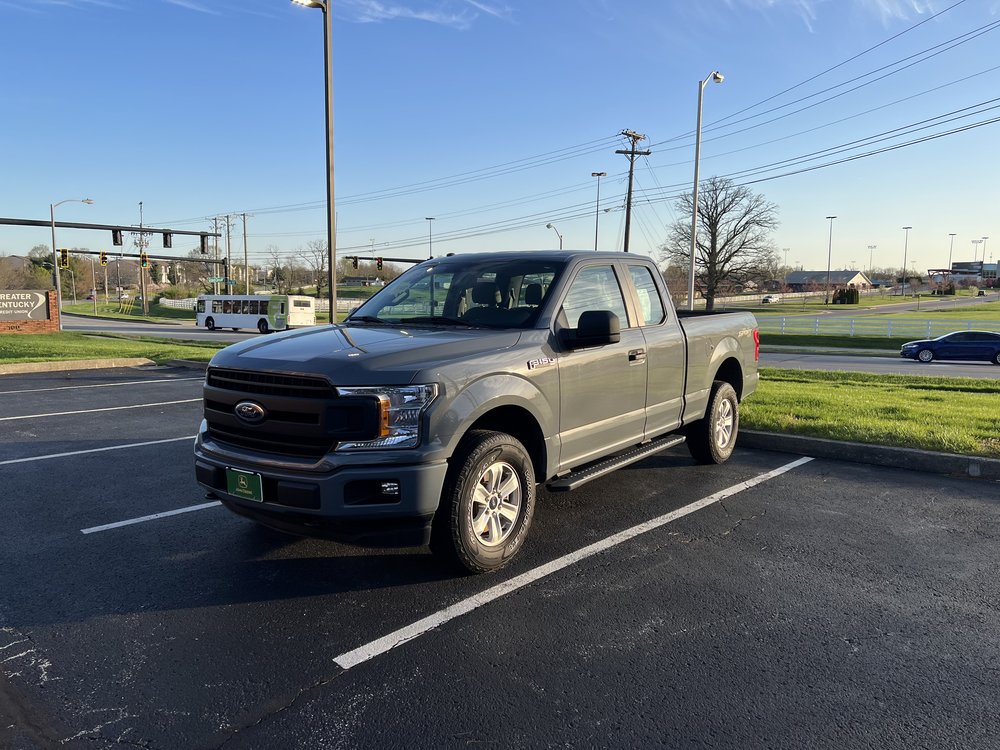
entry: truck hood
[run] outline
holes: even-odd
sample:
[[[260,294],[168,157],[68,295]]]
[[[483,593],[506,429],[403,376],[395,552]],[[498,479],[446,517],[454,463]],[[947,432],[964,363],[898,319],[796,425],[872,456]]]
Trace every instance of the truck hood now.
[[[416,373],[427,368],[437,368],[451,361],[495,353],[514,346],[520,337],[520,330],[454,329],[419,327],[394,327],[360,324],[344,324],[303,329],[256,338],[226,347],[213,357],[210,366],[280,372],[323,375],[335,383],[396,384],[409,382]]]

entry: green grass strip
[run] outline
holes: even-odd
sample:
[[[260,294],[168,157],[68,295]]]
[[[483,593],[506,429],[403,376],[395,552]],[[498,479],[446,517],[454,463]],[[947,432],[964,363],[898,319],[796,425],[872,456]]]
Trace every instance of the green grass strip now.
[[[0,337],[0,363],[4,364],[91,359],[143,357],[159,362],[170,359],[186,359],[207,362],[225,343],[214,343],[183,342],[160,338],[136,338],[65,332],[46,334],[13,334]]]
[[[741,424],[748,429],[886,446],[906,447],[942,452],[1000,458],[1000,434],[997,429],[998,411],[1000,407],[1000,381],[991,379],[949,378],[763,368],[757,392],[742,405]]]

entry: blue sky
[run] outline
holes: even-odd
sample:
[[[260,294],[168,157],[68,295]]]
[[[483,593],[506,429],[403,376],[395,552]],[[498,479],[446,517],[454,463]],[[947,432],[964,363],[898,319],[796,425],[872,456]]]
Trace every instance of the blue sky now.
[[[601,182],[600,247],[621,248],[627,167],[620,130],[644,132],[651,156],[638,160],[631,249],[654,255],[675,216],[672,197],[691,189],[698,82],[717,68],[726,82],[705,88],[701,173],[748,181],[781,209],[775,244],[789,265],[825,269],[830,215],[834,214],[832,267],[902,266],[904,226],[910,224],[908,262],[921,270],[946,264],[953,231],[955,260],[971,260],[974,240],[988,235],[986,256],[1000,257],[999,168],[1000,113],[1000,0],[333,0],[338,252],[419,258],[427,255],[428,216],[433,216],[434,253],[556,247],[555,225],[568,248],[593,248],[597,170],[609,173]],[[322,12],[274,0],[0,0],[0,65],[5,74],[0,107],[0,217],[46,219],[50,202],[90,196],[96,204],[59,206],[57,219],[137,225],[141,200],[146,223],[201,231],[214,214],[248,212],[249,257],[262,262],[272,245],[284,256],[325,235],[325,204]],[[50,241],[47,229],[0,228],[0,254],[13,254]],[[110,236],[61,229],[58,245],[111,249]],[[930,136],[925,142],[798,174],[786,174]],[[176,240],[173,252],[183,256],[194,244]],[[243,256],[240,230],[234,234],[233,253]]]

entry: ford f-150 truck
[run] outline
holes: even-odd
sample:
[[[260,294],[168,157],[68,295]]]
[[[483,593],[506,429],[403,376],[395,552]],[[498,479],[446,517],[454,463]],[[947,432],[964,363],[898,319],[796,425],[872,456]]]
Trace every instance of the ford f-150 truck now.
[[[342,324],[270,335],[232,345],[213,356],[204,383],[204,416],[195,445],[196,480],[232,511],[279,530],[364,544],[427,545],[475,573],[499,568],[522,547],[530,526],[540,483],[550,491],[567,490],[684,441],[696,462],[721,464],[733,451],[739,427],[739,403],[756,389],[759,342],[756,321],[750,313],[677,313],[656,265],[648,258],[624,253],[547,251],[461,254],[427,260],[409,269],[353,311]]]

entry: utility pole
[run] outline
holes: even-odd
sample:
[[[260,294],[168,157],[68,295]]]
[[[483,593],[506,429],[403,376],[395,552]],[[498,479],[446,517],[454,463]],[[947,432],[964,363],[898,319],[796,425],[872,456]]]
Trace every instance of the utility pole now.
[[[225,289],[223,294],[230,294],[230,288],[229,280],[231,257],[231,215],[225,215],[226,229],[226,255],[224,283]]]
[[[628,183],[626,202],[626,212],[624,236],[624,245],[623,249],[626,254],[629,250],[630,232],[630,219],[632,202],[634,169],[635,158],[640,155],[647,156],[651,154],[650,150],[641,151],[637,151],[637,143],[642,140],[646,140],[646,136],[629,130],[623,130],[620,134],[631,140],[631,147],[627,150],[616,150],[615,153],[628,156],[630,161]]]
[[[245,294],[251,295],[250,280],[248,262],[247,235],[247,213],[242,213],[243,227],[244,257],[244,267],[246,286]]]
[[[148,296],[146,288],[146,277],[145,270],[142,266],[141,257],[145,253],[145,249],[148,244],[146,234],[143,230],[143,202],[139,201],[140,220],[139,225],[139,233],[137,243],[139,249],[140,259],[138,267],[140,286],[140,291],[142,298],[142,306],[143,316],[148,316]]]
[[[213,267],[213,272],[217,278],[219,255],[219,217],[213,217],[214,245],[214,260],[216,261]],[[219,282],[213,282],[213,293],[216,295],[220,294]]]

